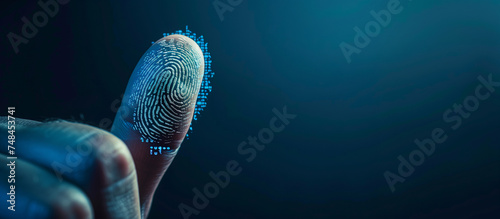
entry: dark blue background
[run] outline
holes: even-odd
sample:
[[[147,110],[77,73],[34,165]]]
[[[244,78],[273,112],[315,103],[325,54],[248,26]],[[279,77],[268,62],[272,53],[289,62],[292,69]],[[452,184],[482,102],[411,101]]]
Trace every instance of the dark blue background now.
[[[59,118],[79,121],[98,126],[102,118],[115,118],[109,105],[123,93],[129,77],[143,52],[165,32],[188,29],[204,36],[212,56],[215,75],[212,81],[213,91],[208,98],[208,106],[193,126],[194,134],[184,144],[161,184],[156,195],[151,218],[181,218],[177,206],[182,202],[191,205],[193,187],[201,188],[210,180],[208,172],[223,170],[228,160],[240,161],[243,171],[195,218],[322,218],[345,217],[469,217],[498,215],[500,203],[499,93],[493,93],[455,132],[442,119],[443,113],[455,103],[461,103],[479,84],[477,76],[493,74],[493,80],[500,81],[500,1],[486,1],[447,0],[400,2],[404,8],[359,55],[353,55],[351,64],[347,63],[338,45],[343,41],[353,44],[354,26],[362,27],[373,19],[369,11],[385,9],[388,0],[370,1],[244,1],[220,21],[211,1],[139,1],[72,1],[60,8],[59,13],[26,45],[21,45],[19,54],[15,54],[6,37],[8,32],[20,33],[22,16],[31,17],[39,8],[35,1],[11,1],[2,3],[1,30],[0,109],[16,105],[17,116],[37,120]],[[397,172],[398,155],[406,156],[417,147],[412,143],[415,138],[428,138],[435,127],[444,128],[449,139],[438,146],[431,157],[391,193],[383,175],[386,170]],[[284,107],[297,116],[252,162],[247,163],[237,151],[238,144],[265,127],[273,116],[272,109]]]

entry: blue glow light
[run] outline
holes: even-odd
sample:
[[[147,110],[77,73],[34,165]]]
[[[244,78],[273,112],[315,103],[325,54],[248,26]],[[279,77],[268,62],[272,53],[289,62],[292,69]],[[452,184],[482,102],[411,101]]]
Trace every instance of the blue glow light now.
[[[190,38],[197,43],[203,53],[204,57],[204,66],[205,66],[203,79],[202,80],[195,107],[193,115],[193,120],[198,120],[198,117],[207,105],[207,100],[208,94],[212,91],[212,87],[210,84],[210,79],[214,77],[214,72],[212,71],[211,66],[212,62],[210,53],[208,50],[208,43],[206,43],[202,35],[198,36],[187,28],[189,27],[187,25],[185,31],[180,30],[170,33],[163,33],[163,37],[171,35],[183,35]],[[189,133],[192,133],[193,129],[192,128],[192,121],[190,127],[186,135],[186,139],[189,139]],[[154,42],[151,43],[154,44]]]
[[[202,80],[195,107],[193,116],[193,120],[197,120],[198,117],[207,105],[207,100],[208,94],[212,91],[212,87],[210,84],[210,79],[214,77],[214,73],[211,68],[211,64],[212,62],[210,53],[208,50],[208,43],[206,43],[202,35],[198,36],[194,33],[189,30],[187,25],[185,31],[178,30],[172,33],[163,33],[163,37],[176,34],[185,36],[190,38],[198,44],[202,51],[204,56],[204,67],[205,65],[203,80]],[[189,133],[193,131],[192,126],[192,122],[185,139],[189,139]]]
[[[167,150],[165,151],[170,152],[171,148],[170,147],[154,146],[150,146],[150,155],[158,155],[163,153],[161,152]]]

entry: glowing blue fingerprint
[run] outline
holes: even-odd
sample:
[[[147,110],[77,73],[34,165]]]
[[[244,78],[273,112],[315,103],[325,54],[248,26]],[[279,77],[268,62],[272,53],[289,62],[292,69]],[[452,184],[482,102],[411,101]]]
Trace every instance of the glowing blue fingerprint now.
[[[153,43],[152,47],[143,57],[137,69],[137,78],[134,82],[128,104],[136,107],[133,113],[133,124],[132,128],[141,134],[141,142],[150,143],[150,155],[175,154],[179,145],[171,142],[179,139],[177,135],[179,131],[188,129],[184,138],[188,139],[193,130],[192,125],[207,105],[207,98],[212,89],[210,81],[214,74],[211,68],[212,59],[208,50],[208,46],[203,37],[191,32],[186,25],[186,30],[163,34],[163,38]],[[169,38],[170,35],[182,35],[185,39],[174,36]],[[194,43],[198,45],[193,47]]]
[[[166,154],[174,155],[180,145],[182,135],[190,126],[196,106],[197,98],[205,73],[204,66],[205,58],[198,43],[186,36],[166,36],[155,42],[139,62],[134,72],[134,79],[130,88],[130,95],[126,103],[134,108],[131,128],[139,133],[141,142],[150,143],[150,155]]]
[[[212,61],[210,53],[208,50],[208,43],[206,43],[202,35],[198,36],[194,33],[189,30],[187,25],[185,31],[178,30],[172,33],[163,33],[163,37],[176,34],[185,36],[190,38],[198,44],[201,49],[203,53],[205,66],[204,73],[197,99],[196,104],[193,115],[193,120],[196,121],[201,113],[207,105],[207,99],[209,94],[212,90],[212,86],[210,84],[210,79],[214,77],[214,73],[211,68]],[[189,133],[192,133],[193,129],[192,128],[192,124],[191,122],[189,130],[186,135],[186,139],[189,139]]]

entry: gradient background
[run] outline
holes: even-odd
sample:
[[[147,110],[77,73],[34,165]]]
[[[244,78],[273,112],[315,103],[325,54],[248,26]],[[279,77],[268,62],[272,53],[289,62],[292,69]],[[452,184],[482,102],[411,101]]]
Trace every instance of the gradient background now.
[[[220,20],[210,0],[142,1],[73,1],[60,7],[59,13],[26,44],[20,45],[20,54],[15,54],[6,36],[11,31],[20,34],[22,16],[32,17],[40,8],[35,1],[2,1],[1,16],[0,109],[15,105],[17,117],[38,120],[57,118],[80,121],[97,126],[103,118],[115,118],[110,106],[124,92],[128,79],[140,57],[162,33],[185,29],[186,24],[195,33],[204,35],[213,59],[213,92],[209,95],[207,107],[193,126],[193,135],[184,144],[157,191],[150,218],[182,218],[177,206],[182,202],[191,205],[193,186],[201,189],[210,179],[208,172],[223,170],[228,160],[239,160],[243,170],[199,215],[191,218],[267,218],[400,217],[451,216],[455,218],[500,215],[500,93],[494,93],[455,131],[450,131],[450,125],[442,121],[442,114],[455,103],[461,103],[478,85],[477,76],[493,73],[493,80],[500,82],[500,1],[484,1],[447,0],[400,2],[404,8],[359,55],[353,54],[351,64],[347,63],[338,45],[341,41],[353,44],[354,26],[362,27],[373,19],[368,11],[386,9],[387,0],[365,1],[358,0],[332,1],[321,0],[299,1],[244,1]],[[435,127],[442,127],[448,135],[448,141],[437,146],[434,154],[391,193],[383,176],[385,170],[397,172],[399,154],[406,157],[416,147],[412,140],[427,138]],[[238,144],[268,125],[273,109],[285,107],[297,116],[250,164],[237,151]]]

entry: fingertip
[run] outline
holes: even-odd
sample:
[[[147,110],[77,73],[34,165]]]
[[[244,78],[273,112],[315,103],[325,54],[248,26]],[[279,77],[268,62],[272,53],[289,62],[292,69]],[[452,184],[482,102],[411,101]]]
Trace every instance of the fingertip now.
[[[192,39],[191,38],[184,35],[178,34],[171,34],[173,35],[166,36],[158,40],[153,44],[159,44],[163,42],[168,42],[171,40],[178,41],[186,44],[194,51],[201,57],[199,58],[203,58],[203,53],[199,45]]]
[[[204,73],[204,60],[203,53],[197,43],[190,38],[183,35],[170,35],[157,40],[144,55],[138,63],[130,80],[121,108],[127,108],[127,116],[118,113],[112,128],[112,132],[124,140],[128,144],[132,143],[152,145],[159,145],[163,146],[183,140],[191,122],[198,93]]]

